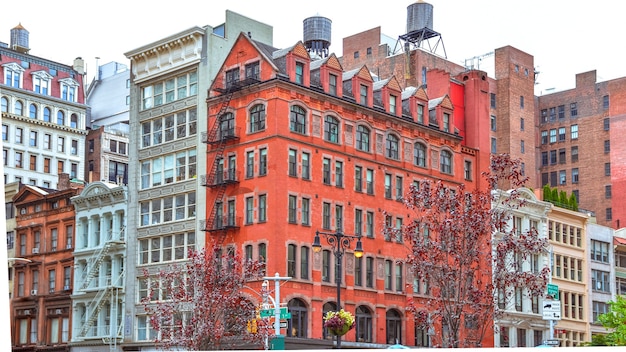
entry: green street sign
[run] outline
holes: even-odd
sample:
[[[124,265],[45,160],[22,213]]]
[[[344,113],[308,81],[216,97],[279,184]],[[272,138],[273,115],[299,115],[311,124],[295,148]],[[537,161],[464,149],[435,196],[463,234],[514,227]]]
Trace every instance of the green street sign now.
[[[547,294],[553,297],[554,300],[559,300],[559,292],[558,285],[554,284],[547,284]]]
[[[274,309],[263,309],[265,310],[260,310],[260,317],[263,318],[270,318],[275,317],[275,313]],[[280,318],[278,319],[290,319],[292,314],[288,312],[288,308],[287,307],[283,307],[281,308],[280,309]]]

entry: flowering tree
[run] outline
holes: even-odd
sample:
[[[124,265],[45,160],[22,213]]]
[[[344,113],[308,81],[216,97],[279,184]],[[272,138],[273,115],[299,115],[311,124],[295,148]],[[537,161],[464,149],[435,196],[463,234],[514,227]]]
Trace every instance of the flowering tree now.
[[[418,328],[429,329],[434,342],[446,347],[481,347],[483,340],[492,329],[494,320],[502,313],[496,303],[500,292],[508,292],[507,288],[512,285],[522,285],[532,288],[532,292],[544,292],[549,271],[546,267],[539,273],[525,273],[509,268],[511,254],[521,253],[525,256],[546,250],[547,240],[538,238],[536,230],[521,236],[507,226],[511,209],[524,205],[515,190],[523,185],[526,179],[521,173],[519,161],[512,160],[508,155],[496,155],[492,157],[491,171],[484,174],[489,189],[468,191],[463,184],[453,188],[440,181],[423,180],[418,187],[412,187],[404,200],[406,206],[415,213],[413,220],[402,229],[388,229],[388,231],[401,231],[410,249],[407,262],[414,277],[428,288],[426,295],[409,301],[408,311],[413,313],[415,323]],[[513,187],[508,196],[499,200],[503,206],[491,208],[497,188],[504,181]],[[502,233],[497,242],[492,242],[493,233]],[[441,328],[441,333],[433,333],[434,327]]]
[[[267,319],[258,318],[255,305],[242,294],[245,284],[250,280],[260,279],[264,272],[264,266],[262,262],[244,260],[233,250],[223,255],[219,246],[216,245],[208,250],[190,251],[188,263],[180,265],[173,265],[151,276],[146,271],[146,277],[150,277],[148,295],[141,301],[150,317],[150,324],[156,333],[155,340],[156,344],[165,350],[180,348],[188,350],[208,350],[231,349],[246,343],[259,346],[266,342],[272,330]],[[249,331],[251,321],[255,331]]]

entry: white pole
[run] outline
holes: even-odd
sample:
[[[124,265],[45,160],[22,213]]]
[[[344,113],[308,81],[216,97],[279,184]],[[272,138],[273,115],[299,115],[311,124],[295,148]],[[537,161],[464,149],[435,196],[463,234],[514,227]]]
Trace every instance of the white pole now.
[[[274,280],[275,284],[274,312],[275,318],[274,326],[275,328],[275,335],[278,336],[280,335],[280,281],[283,280],[287,281],[291,279],[291,277],[282,277],[276,272],[274,277],[264,277],[263,280]]]
[[[550,250],[550,268],[549,283],[552,284],[552,278],[553,258],[553,248],[551,245]],[[550,318],[549,323],[550,328],[549,333],[549,339],[554,339],[554,320]],[[554,296],[552,299],[554,300]]]

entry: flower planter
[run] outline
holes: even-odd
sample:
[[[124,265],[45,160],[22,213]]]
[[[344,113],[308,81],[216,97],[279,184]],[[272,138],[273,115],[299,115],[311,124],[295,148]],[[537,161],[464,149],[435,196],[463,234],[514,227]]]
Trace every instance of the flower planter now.
[[[349,325],[345,325],[339,329],[329,329],[329,333],[332,335],[337,336],[342,336],[346,334],[350,329],[350,327]]]

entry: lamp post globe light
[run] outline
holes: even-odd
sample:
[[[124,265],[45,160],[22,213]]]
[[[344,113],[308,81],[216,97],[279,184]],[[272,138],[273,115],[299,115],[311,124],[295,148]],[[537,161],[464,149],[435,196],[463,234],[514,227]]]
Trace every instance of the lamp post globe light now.
[[[341,287],[342,265],[342,259],[345,253],[346,249],[349,249],[353,240],[357,240],[354,251],[354,256],[357,258],[363,257],[363,251],[361,239],[361,235],[354,236],[344,234],[341,229],[338,229],[335,233],[328,232],[316,231],[316,233],[312,246],[314,252],[318,253],[322,250],[322,246],[320,236],[324,237],[329,245],[332,247],[332,251],[336,260],[336,273],[335,278],[337,291],[336,294],[337,311],[341,310]],[[336,335],[336,348],[341,348],[341,335]]]

